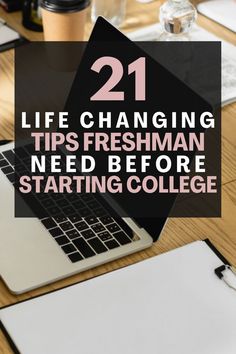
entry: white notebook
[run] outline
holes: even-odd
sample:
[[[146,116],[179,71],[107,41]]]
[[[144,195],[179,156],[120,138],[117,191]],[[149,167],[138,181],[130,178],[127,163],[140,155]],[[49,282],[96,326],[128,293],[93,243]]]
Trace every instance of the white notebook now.
[[[2,45],[16,40],[20,38],[20,37],[19,33],[9,27],[5,24],[1,22],[1,18],[0,21],[0,45]]]
[[[222,25],[235,32],[236,32],[236,1],[234,0],[211,0],[207,1],[204,1],[197,5],[197,8],[199,12]]]
[[[222,106],[236,101],[236,46],[233,45],[225,41],[202,28],[196,25],[195,25],[191,31],[189,36],[191,41],[221,41],[222,45]],[[156,24],[144,27],[136,31],[128,33],[129,38],[134,41],[156,41],[161,37],[162,31],[160,24]],[[235,23],[236,21],[236,11],[235,13]]]
[[[37,298],[8,307],[0,311],[0,318],[3,325],[21,354],[143,354],[236,354],[236,293],[214,275],[214,269],[223,263],[204,241],[197,241],[186,246],[136,264]]]

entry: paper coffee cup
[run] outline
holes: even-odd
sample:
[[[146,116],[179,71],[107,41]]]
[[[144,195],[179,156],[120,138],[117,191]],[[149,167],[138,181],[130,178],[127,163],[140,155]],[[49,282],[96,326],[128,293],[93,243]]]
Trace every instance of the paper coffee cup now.
[[[82,41],[84,38],[84,31],[86,20],[86,15],[87,9],[90,4],[90,0],[42,0],[41,4],[42,10],[42,16],[44,33],[44,37],[46,41]]]

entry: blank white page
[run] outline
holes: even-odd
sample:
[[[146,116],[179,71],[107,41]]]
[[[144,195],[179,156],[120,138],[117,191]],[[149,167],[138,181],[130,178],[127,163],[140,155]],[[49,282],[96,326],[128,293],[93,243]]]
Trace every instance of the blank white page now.
[[[1,25],[0,23],[0,45],[2,45],[18,39],[19,39],[20,35],[14,30],[5,25]]]
[[[203,241],[198,241],[189,245],[125,268],[35,299],[6,308],[0,311],[0,318],[21,353],[26,354],[156,354],[236,354],[236,293],[215,276],[214,269],[223,263],[219,259]]]
[[[233,31],[236,32],[236,1],[234,0],[210,0],[208,1],[204,1],[197,6],[198,11],[204,15]]]

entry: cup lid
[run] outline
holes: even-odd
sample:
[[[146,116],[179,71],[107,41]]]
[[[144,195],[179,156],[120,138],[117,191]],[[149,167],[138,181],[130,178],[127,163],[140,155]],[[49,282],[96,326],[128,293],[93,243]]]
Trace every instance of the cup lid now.
[[[90,0],[42,0],[41,3],[41,7],[49,11],[56,12],[64,13],[69,12],[73,12],[80,11],[84,9],[90,5]]]

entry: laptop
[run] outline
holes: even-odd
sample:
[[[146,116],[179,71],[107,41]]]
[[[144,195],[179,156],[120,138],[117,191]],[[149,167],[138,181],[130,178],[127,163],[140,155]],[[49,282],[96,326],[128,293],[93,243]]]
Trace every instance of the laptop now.
[[[151,246],[159,237],[167,218],[154,219],[146,218],[114,217],[115,213],[109,211],[110,206],[102,195],[81,193],[64,194],[56,193],[40,194],[32,196],[31,201],[28,205],[32,210],[38,210],[34,217],[24,217],[18,218],[14,217],[15,209],[14,205],[15,199],[14,187],[15,183],[15,171],[30,174],[31,157],[33,145],[29,143],[15,149],[13,142],[0,147],[0,226],[1,230],[0,237],[0,275],[11,292],[19,294],[100,265],[139,251]],[[104,26],[109,26],[109,34],[113,28],[114,33],[129,40],[103,19],[99,18],[92,33],[93,39],[102,38]]]
[[[39,194],[35,199],[33,204],[28,206],[41,211],[43,215],[33,218],[14,218],[14,197],[15,167],[18,171],[17,163],[21,158],[21,169],[24,168],[26,173],[30,173],[30,161],[31,145],[26,145],[14,150],[14,143],[10,143],[0,147],[0,211],[0,225],[1,229],[0,238],[0,265],[1,277],[11,292],[19,294],[100,265],[141,250],[151,246],[154,240],[158,238],[165,223],[166,218],[154,219],[120,217],[114,218],[114,211],[111,216],[104,198],[97,199],[96,195],[84,193],[76,194],[63,194],[57,193]]]

